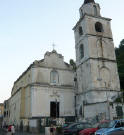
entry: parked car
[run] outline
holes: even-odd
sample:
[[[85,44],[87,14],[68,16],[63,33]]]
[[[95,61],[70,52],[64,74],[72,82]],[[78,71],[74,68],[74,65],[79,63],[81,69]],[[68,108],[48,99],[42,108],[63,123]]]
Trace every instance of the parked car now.
[[[79,134],[80,135],[94,135],[97,130],[101,128],[103,128],[107,126],[109,122],[108,120],[103,120],[105,121],[101,121],[98,125],[93,128],[88,128],[80,131]]]
[[[124,128],[124,120],[112,120],[114,121],[110,121],[106,128],[103,128],[96,131],[95,135],[109,135],[114,132],[116,131],[120,131],[123,126]]]
[[[124,135],[124,128],[119,131],[116,131],[110,134],[111,135]]]
[[[71,122],[67,122],[63,124],[62,127],[64,129],[68,127],[70,125],[74,123]]]
[[[65,135],[78,135],[78,133],[82,130],[87,128],[91,128],[93,126],[90,124],[85,122],[82,122],[78,123],[74,123],[70,125],[63,130],[64,134]]]

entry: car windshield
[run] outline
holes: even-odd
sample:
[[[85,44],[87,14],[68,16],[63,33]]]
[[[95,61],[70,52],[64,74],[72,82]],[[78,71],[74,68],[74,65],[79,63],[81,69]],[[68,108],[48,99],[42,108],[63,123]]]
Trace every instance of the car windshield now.
[[[85,128],[92,128],[92,125],[88,123],[74,123],[70,125],[69,124],[68,128],[76,128],[77,126],[78,125]]]
[[[98,127],[101,128],[108,128],[110,123],[111,122],[105,122],[101,123]]]
[[[68,124],[63,124],[62,128],[63,127],[64,128],[68,126]]]
[[[110,121],[108,125],[108,128],[112,128],[115,124],[115,121]]]
[[[69,128],[73,128],[78,124],[74,123],[72,124],[71,124],[67,127]]]
[[[92,124],[86,123],[84,125],[85,128],[92,128],[94,126],[90,125]]]

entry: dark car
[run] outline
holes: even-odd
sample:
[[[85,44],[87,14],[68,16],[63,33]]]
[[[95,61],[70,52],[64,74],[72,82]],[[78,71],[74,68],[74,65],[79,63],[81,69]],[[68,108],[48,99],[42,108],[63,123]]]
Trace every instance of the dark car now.
[[[74,123],[71,122],[67,122],[63,124],[62,127],[64,129],[68,127],[70,125]]]
[[[91,128],[93,126],[90,124],[85,122],[82,122],[78,123],[74,123],[70,125],[63,130],[64,134],[65,135],[78,135],[78,133],[82,130],[87,128]]]

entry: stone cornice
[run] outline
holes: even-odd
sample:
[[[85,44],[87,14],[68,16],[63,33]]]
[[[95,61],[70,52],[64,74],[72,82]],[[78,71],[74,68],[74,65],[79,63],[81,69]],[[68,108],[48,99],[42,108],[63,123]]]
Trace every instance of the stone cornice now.
[[[74,31],[76,28],[82,20],[83,19],[85,18],[83,17],[91,17],[95,18],[102,19],[109,21],[113,20],[112,19],[99,16],[97,16],[89,15],[85,13],[82,18],[79,19],[79,20],[73,28]]]
[[[111,39],[113,42],[113,39],[114,38],[105,36],[101,33],[97,34],[96,35],[94,34],[85,34],[85,36],[90,37],[88,36],[100,37],[104,38],[104,39],[108,38],[106,39]]]
[[[52,67],[43,66],[39,65],[33,65],[32,68],[40,68],[53,69],[65,71],[63,70],[68,71],[74,72],[74,70],[72,69],[68,69],[64,68],[66,69],[62,68]]]
[[[37,83],[31,83],[23,87],[18,88],[14,94],[10,96],[12,97],[9,98],[11,98],[23,88],[32,87],[37,87],[35,86],[43,87],[54,88],[58,88],[63,90],[64,89],[71,89],[75,90],[75,87],[71,85],[51,85],[48,83],[39,83],[35,82]]]
[[[83,92],[77,92],[76,95],[81,95],[91,92],[95,92],[93,91],[98,92],[119,92],[117,93],[122,92],[118,89],[119,90],[112,90],[108,88],[96,88],[98,89],[95,88],[93,89],[86,90]]]
[[[43,87],[54,88],[67,89],[75,89],[73,85],[51,85],[48,83],[33,83],[29,85],[32,86],[38,86]]]
[[[78,69],[80,65],[88,61],[89,60],[96,60],[100,61],[109,62],[117,63],[116,60],[109,59],[105,58],[98,58],[91,57],[84,59],[84,60],[77,64],[77,67]]]

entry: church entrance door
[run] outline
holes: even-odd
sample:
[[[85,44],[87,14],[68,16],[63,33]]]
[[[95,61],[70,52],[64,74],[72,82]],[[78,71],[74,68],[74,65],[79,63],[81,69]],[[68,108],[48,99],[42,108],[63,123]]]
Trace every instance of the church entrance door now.
[[[59,116],[59,102],[50,102],[50,117],[58,118]]]

